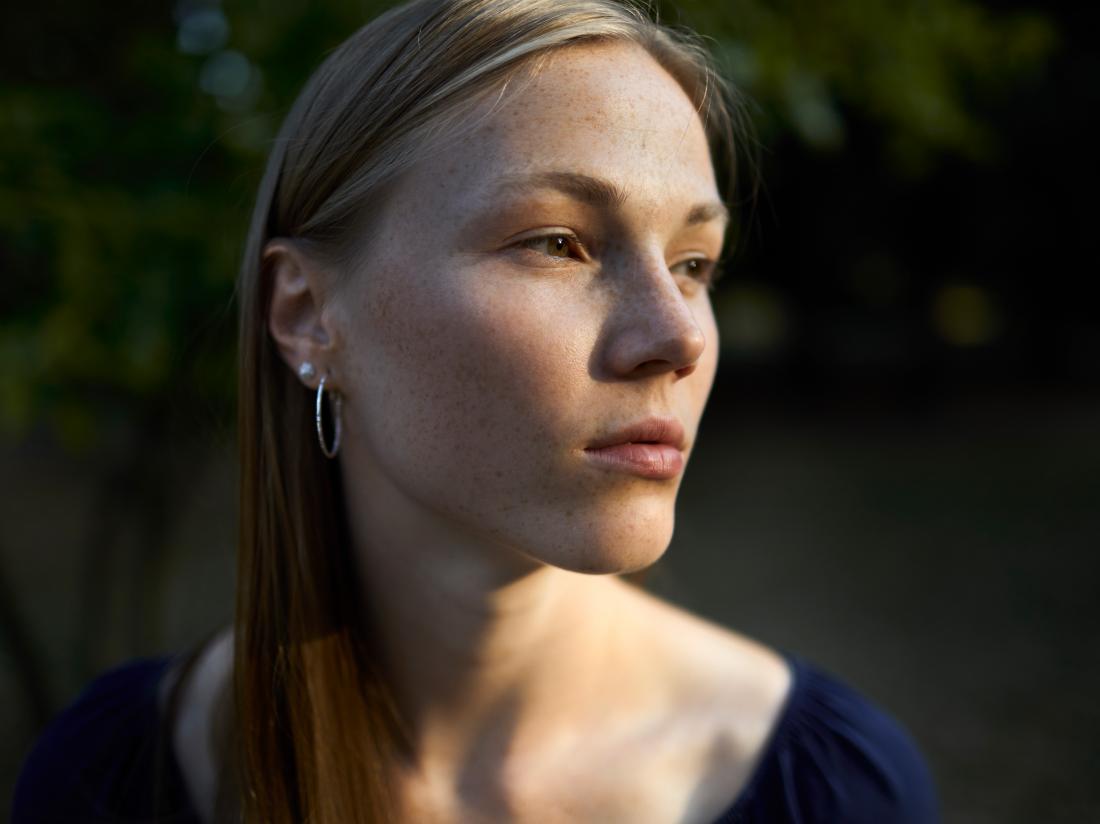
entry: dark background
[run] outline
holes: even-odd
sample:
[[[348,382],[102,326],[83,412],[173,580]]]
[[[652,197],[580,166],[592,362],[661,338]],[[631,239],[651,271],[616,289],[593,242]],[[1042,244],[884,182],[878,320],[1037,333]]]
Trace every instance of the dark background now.
[[[705,31],[721,63],[752,101],[763,193],[744,209],[744,231],[714,297],[724,337],[720,373],[681,495],[674,544],[649,578],[651,588],[763,641],[802,654],[853,683],[904,721],[929,757],[950,822],[1078,822],[1100,819],[1099,612],[1094,603],[1100,563],[1100,323],[1092,296],[1096,174],[1094,122],[1100,90],[1095,14],[1084,4],[947,0],[663,3],[661,16]],[[321,56],[382,6],[370,2],[85,3],[45,0],[8,11],[0,35],[0,727],[0,802],[6,803],[21,757],[42,724],[96,673],[128,657],[180,650],[231,618],[235,513],[233,422],[234,273],[266,147],[294,95]]]

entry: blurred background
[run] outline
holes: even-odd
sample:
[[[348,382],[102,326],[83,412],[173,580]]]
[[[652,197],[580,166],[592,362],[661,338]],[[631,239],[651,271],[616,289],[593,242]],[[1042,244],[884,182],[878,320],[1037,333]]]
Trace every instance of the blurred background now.
[[[949,822],[1100,821],[1100,610],[1095,606],[1100,559],[1100,317],[1093,301],[1097,175],[1094,123],[1100,88],[1092,4],[987,0],[684,0],[660,6],[662,18],[704,31],[726,72],[750,98],[763,187],[714,298],[724,337],[720,373],[681,495],[676,540],[647,583],[653,590],[763,641],[803,655],[858,687],[905,722],[931,761]],[[95,674],[130,657],[180,651],[232,617],[235,539],[234,277],[251,203],[270,140],[298,89],[323,55],[386,4],[360,0],[148,3],[40,0],[8,9],[0,35],[0,798],[6,809],[20,760],[42,725]]]

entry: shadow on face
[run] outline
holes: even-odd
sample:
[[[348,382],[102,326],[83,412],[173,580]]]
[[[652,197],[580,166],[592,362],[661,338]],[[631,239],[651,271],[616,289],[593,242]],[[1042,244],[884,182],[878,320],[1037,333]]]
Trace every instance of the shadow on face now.
[[[459,142],[417,164],[394,188],[369,252],[333,307],[346,428],[343,466],[351,510],[375,531],[397,523],[508,547],[537,562],[588,573],[628,572],[650,565],[665,551],[671,535],[681,470],[654,477],[630,467],[593,459],[590,447],[630,424],[654,417],[682,425],[687,458],[717,368],[717,335],[706,279],[721,251],[726,223],[702,123],[686,93],[646,51],[627,43],[564,48]]]

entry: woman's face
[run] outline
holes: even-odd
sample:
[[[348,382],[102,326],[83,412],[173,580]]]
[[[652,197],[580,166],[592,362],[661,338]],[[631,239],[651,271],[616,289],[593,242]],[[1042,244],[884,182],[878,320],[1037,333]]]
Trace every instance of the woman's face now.
[[[684,460],[690,452],[717,366],[717,332],[705,278],[721,251],[725,222],[702,124],[684,91],[644,50],[628,44],[575,46],[555,54],[536,78],[513,93],[464,140],[414,167],[392,191],[360,271],[352,272],[326,310],[340,340],[331,371],[345,398],[343,467],[351,495],[394,495],[430,520],[520,553],[535,561],[581,572],[610,573],[638,570],[658,560],[672,536],[675,497],[682,477],[675,446],[634,448],[642,464],[615,461],[632,451],[624,448],[595,453],[586,449],[630,425],[656,416],[682,424]]]

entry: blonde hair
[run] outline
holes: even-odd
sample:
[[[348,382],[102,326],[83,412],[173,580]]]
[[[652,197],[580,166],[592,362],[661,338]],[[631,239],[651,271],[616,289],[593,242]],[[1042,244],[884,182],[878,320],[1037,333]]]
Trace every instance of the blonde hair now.
[[[680,83],[701,114],[715,153],[733,174],[736,113],[731,97],[695,36],[657,25],[641,7],[613,0],[416,0],[388,11],[356,32],[325,59],[301,92],[278,134],[259,190],[240,273],[239,426],[240,452],[240,532],[235,647],[233,729],[237,765],[236,784],[225,783],[219,794],[223,813],[237,805],[245,821],[327,824],[392,820],[394,804],[387,787],[387,766],[409,745],[357,599],[338,464],[323,458],[311,433],[310,398],[280,357],[266,329],[271,283],[261,259],[266,242],[275,237],[296,238],[322,259],[346,264],[357,252],[372,214],[385,207],[385,186],[424,154],[469,126],[474,104],[503,94],[509,81],[557,49],[583,42],[626,41],[643,47]]]

